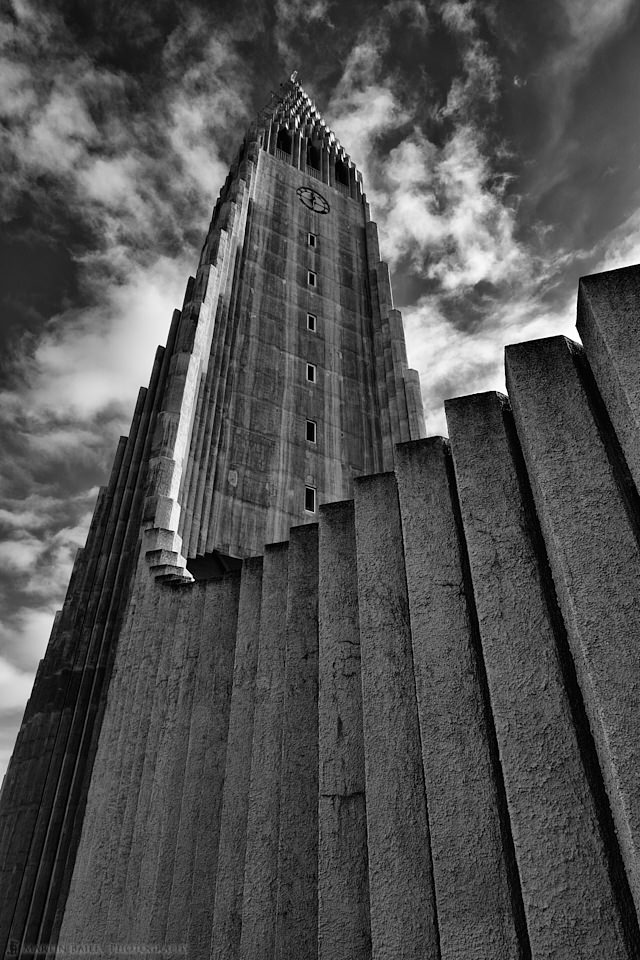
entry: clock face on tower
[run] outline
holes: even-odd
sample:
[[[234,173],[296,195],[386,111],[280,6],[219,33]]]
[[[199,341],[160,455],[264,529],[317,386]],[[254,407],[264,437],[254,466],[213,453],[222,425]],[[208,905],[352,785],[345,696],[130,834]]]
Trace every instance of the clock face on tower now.
[[[309,187],[299,187],[296,192],[301,202],[308,208],[315,212],[323,214],[327,214],[330,209],[329,204],[323,196],[315,190]]]

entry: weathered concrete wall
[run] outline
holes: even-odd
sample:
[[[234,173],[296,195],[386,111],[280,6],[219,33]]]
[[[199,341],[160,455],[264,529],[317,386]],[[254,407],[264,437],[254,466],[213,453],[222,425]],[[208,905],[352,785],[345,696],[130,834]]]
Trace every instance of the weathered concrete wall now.
[[[265,543],[286,538],[291,525],[317,521],[319,503],[351,496],[354,476],[392,467],[394,443],[423,435],[424,425],[416,373],[408,370],[401,317],[393,308],[387,268],[382,265],[359,174],[298,83],[291,79],[269,113],[249,129],[217,201],[195,275],[187,284],[182,311],[175,311],[166,349],[158,350],[148,390],[141,391],[129,437],[120,444],[109,485],[101,492],[85,550],[79,554],[65,603],[38,674],[4,786],[0,810],[0,945],[56,941],[75,859],[117,644],[121,641],[120,668],[132,670],[138,681],[135,691],[129,681],[112,702],[108,735],[116,755],[101,756],[101,777],[116,764],[120,781],[140,778],[140,796],[104,795],[122,821],[106,833],[97,816],[93,844],[103,844],[119,864],[109,891],[109,912],[95,927],[113,930],[146,897],[164,904],[166,871],[182,869],[173,848],[195,843],[190,827],[164,812],[149,836],[145,820],[187,775],[181,760],[167,759],[177,748],[197,693],[189,678],[197,654],[185,653],[184,644],[197,647],[193,592],[185,608],[165,610],[176,630],[175,647],[160,646],[148,628],[163,605],[147,583],[140,555],[154,578],[167,583],[191,582],[186,563],[206,554],[205,567],[234,568],[221,554],[239,558],[262,553]],[[299,189],[323,194],[326,213],[302,204]],[[146,712],[164,673],[161,683],[175,700]],[[236,906],[219,904],[231,937]],[[180,895],[172,899],[167,925],[179,924]],[[144,848],[144,859],[123,861],[123,851]],[[158,909],[148,922],[154,932],[166,923]],[[291,128],[286,151],[277,145],[283,127]],[[229,774],[242,780],[247,770],[239,760]],[[121,630],[130,597],[134,595],[129,628]],[[307,362],[316,365],[315,383],[306,379]],[[307,486],[316,493],[311,510],[304,499]],[[316,438],[307,437],[307,419],[315,422]],[[251,722],[249,702],[236,708]],[[224,819],[224,831],[241,829]],[[247,657],[255,649],[247,634]]]
[[[292,528],[289,542],[267,546],[263,559],[246,560],[241,575],[184,585],[157,582],[142,559],[112,681],[61,942],[181,945],[196,957],[332,960],[418,958],[449,960],[591,960],[640,958],[638,915],[639,702],[640,564],[637,493],[584,350],[561,337],[508,348],[507,371],[511,400],[492,392],[447,403],[451,439],[435,438],[398,445],[395,471],[357,479],[354,500],[323,506],[318,523]]]
[[[321,960],[365,960],[371,955],[363,727],[362,714],[361,660],[354,513],[353,503],[348,501],[321,507],[319,527],[319,591],[318,602],[319,632],[318,767],[319,771],[318,820],[318,955]]]
[[[170,349],[156,359],[150,390],[140,397],[131,435],[121,446],[38,676],[3,792],[0,819],[0,942],[7,955],[34,956],[28,943],[82,944],[82,952],[165,950],[221,960],[332,960],[422,958],[449,960],[623,960],[640,957],[640,576],[638,267],[583,280],[578,312],[586,349],[559,337],[507,348],[508,399],[493,393],[459,399],[446,405],[451,436],[392,445],[418,428],[401,332],[373,224],[363,225],[360,278],[372,297],[370,348],[354,347],[348,364],[371,363],[365,395],[379,404],[380,431],[372,464],[387,471],[356,480],[354,501],[326,505],[317,518],[227,576],[198,582],[179,580],[179,526],[209,530],[213,475],[205,469],[215,437],[214,388],[225,382],[232,332],[219,297],[236,267],[223,253],[239,243],[251,211],[236,169],[207,248],[211,269],[200,271],[172,328]],[[327,394],[334,450],[327,464],[345,463],[337,433],[362,430],[363,409],[347,409],[357,370]],[[263,160],[275,192],[305,176],[302,135],[291,145],[291,174],[279,181],[271,127]],[[335,182],[336,149],[327,140],[320,158],[322,182],[346,205],[362,199],[352,170],[346,193]],[[215,378],[205,365],[218,320]],[[329,332],[325,344],[339,352],[354,331],[345,321],[345,343]],[[280,251],[269,268],[272,289],[284,256]],[[345,257],[354,243],[331,233]],[[230,508],[230,529],[249,521]],[[286,402],[299,409],[304,397],[292,389]],[[348,311],[341,289],[333,307]]]
[[[56,942],[81,831],[88,787],[110,680],[115,650],[132,584],[138,550],[151,433],[164,387],[179,319],[175,313],[166,351],[158,349],[148,390],[140,392],[129,437],[121,438],[108,486],[101,491],[84,550],[78,554],[62,612],[56,619],[48,647],[40,667],[5,780],[0,807],[0,951],[17,951],[21,943]]]

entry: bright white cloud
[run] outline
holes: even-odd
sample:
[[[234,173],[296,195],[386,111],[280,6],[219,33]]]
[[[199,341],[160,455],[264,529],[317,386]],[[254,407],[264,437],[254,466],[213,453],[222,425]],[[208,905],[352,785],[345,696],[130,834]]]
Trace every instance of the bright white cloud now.
[[[186,278],[192,263],[159,257],[147,267],[133,265],[125,282],[118,286],[107,286],[104,292],[104,302],[94,308],[71,312],[53,319],[31,356],[23,359],[24,386],[18,396],[23,411],[39,421],[67,416],[87,420],[112,404],[130,411],[140,385],[147,382],[155,347],[165,341],[174,305],[181,303]],[[83,428],[72,432],[58,433],[58,439],[66,445],[85,442]],[[35,442],[46,443],[46,436]]]
[[[31,671],[21,671],[0,656],[0,700],[3,712],[24,708],[30,694],[33,681],[33,675]],[[0,777],[4,771],[0,765]]]
[[[55,612],[53,607],[25,609],[0,625],[0,646],[3,651],[0,661],[3,665],[0,669],[10,673],[34,673],[40,660],[44,655],[46,647],[53,625]],[[16,701],[14,705],[25,704],[30,689],[27,689],[25,698]],[[8,707],[1,697],[0,702],[3,706]]]
[[[575,325],[575,298],[574,294],[560,309],[545,309],[532,291],[514,297],[507,303],[496,305],[496,313],[481,326],[471,331],[463,329],[445,317],[436,298],[426,297],[403,314],[410,361],[422,372],[421,380],[427,435],[447,433],[443,405],[445,400],[457,396],[492,390],[505,391],[503,356],[505,346],[512,343],[552,336],[564,335],[578,341]]]
[[[579,57],[585,58],[623,26],[635,6],[635,0],[561,0],[561,7],[567,20],[568,30],[572,40],[571,55],[574,61]]]
[[[512,283],[523,274],[527,260],[515,236],[516,222],[514,207],[506,200],[507,178],[494,176],[482,125],[475,115],[478,107],[496,100],[498,70],[478,34],[476,4],[449,0],[439,8],[444,21],[461,37],[461,75],[454,78],[441,116],[454,121],[452,134],[438,147],[414,124],[390,152],[376,151],[376,141],[382,133],[405,130],[412,119],[411,105],[394,88],[392,78],[382,79],[382,58],[387,41],[384,31],[369,27],[352,50],[340,83],[328,109],[333,128],[360,166],[379,223],[383,253],[392,266],[408,258],[416,272],[439,282],[444,292],[459,290],[483,281]]]
[[[597,272],[619,268],[640,263],[640,208],[636,208],[606,239],[603,251],[599,261],[592,271]]]

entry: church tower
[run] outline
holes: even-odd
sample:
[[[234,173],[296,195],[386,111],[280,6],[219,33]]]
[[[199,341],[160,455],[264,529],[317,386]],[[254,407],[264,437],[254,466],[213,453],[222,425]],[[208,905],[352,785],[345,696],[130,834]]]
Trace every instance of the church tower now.
[[[171,608],[166,630],[178,630],[175,617],[201,616],[206,586],[196,595],[166,590],[235,574],[243,559],[264,554],[265,545],[287,540],[292,526],[317,522],[320,504],[351,498],[356,476],[393,469],[395,444],[424,435],[418,375],[407,367],[401,315],[393,306],[387,266],[380,261],[376,227],[370,218],[360,174],[293,74],[248,130],[216,203],[195,276],[189,280],[182,311],[175,311],[166,348],[158,350],[148,389],[140,392],[129,437],[121,440],[108,486],[101,490],[85,549],[78,554],[63,610],[57,616],[45,657],[41,662],[3,788],[0,810],[0,950],[12,956],[36,956],[33,944],[54,943],[59,932],[76,855],[113,666],[132,637],[162,627],[160,609],[168,598]],[[134,673],[143,669],[135,657],[127,663]]]
[[[358,173],[293,76],[249,130],[221,192],[194,279],[136,406],[130,436],[121,440],[30,697],[0,798],[0,956],[44,960],[56,943],[65,956],[186,956],[195,960],[640,960],[640,266],[582,278],[578,293],[579,344],[558,336],[505,348],[508,397],[492,392],[446,401],[449,437],[424,438],[417,378],[407,367],[401,319],[394,307]]]
[[[229,559],[261,554],[265,543],[285,539],[291,525],[316,520],[319,504],[351,497],[354,477],[392,468],[394,444],[424,435],[418,376],[407,365],[401,316],[393,306],[387,266],[380,261],[376,227],[370,219],[360,174],[293,75],[247,134],[217,201],[195,279],[189,284],[172,351],[165,401],[158,414],[150,463],[152,489],[145,512],[146,525],[145,548],[155,575],[171,576],[186,564],[196,575],[229,566]]]

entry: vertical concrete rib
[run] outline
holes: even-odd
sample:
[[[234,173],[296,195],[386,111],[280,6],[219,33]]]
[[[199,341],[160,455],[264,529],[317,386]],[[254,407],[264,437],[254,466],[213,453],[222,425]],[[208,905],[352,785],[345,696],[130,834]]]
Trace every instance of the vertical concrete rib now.
[[[130,765],[136,742],[131,731],[137,730],[136,715],[146,707],[145,666],[145,632],[141,620],[134,626],[128,616],[119,645],[119,656],[122,667],[114,672],[109,692],[109,707],[101,733],[80,844],[61,932],[62,940],[76,942],[83,933],[83,918],[88,912],[92,917],[92,937],[99,941],[106,931],[111,890],[117,870],[127,864],[120,847],[128,804],[138,795],[130,786]]]
[[[257,956],[273,957],[275,943],[275,919],[277,895],[277,869],[280,819],[281,763],[286,633],[283,627],[283,614],[286,609],[287,587],[288,543],[268,545],[265,550],[254,722],[245,868],[241,941],[239,956],[242,960],[255,960]]]
[[[637,373],[640,368],[640,265],[580,278],[578,294],[578,312],[577,327],[585,348],[587,357],[621,445],[636,486],[640,489],[640,380]]]
[[[578,943],[583,960],[627,956],[617,898],[618,879],[611,876],[602,826],[587,774],[593,764],[587,743],[582,745],[584,721],[567,685],[563,631],[527,481],[505,398],[492,393],[447,402],[446,408],[485,661],[533,957],[573,960]]]
[[[397,479],[403,532],[415,678],[429,816],[441,955],[443,959],[511,960],[529,954],[506,809],[504,804],[492,720],[484,683],[484,667],[478,642],[474,609],[456,517],[455,489],[451,490],[449,456],[446,441],[437,437],[396,447]]]
[[[281,789],[275,955],[276,960],[289,960],[293,955],[300,960],[314,960],[317,956],[317,877],[318,831],[318,531],[316,523],[291,528],[289,546],[289,566],[286,617],[286,647]]]
[[[180,609],[179,590],[157,585],[155,593],[150,591],[150,606],[138,613],[150,615],[152,610],[160,615],[146,636],[142,671],[145,675],[146,696],[139,717],[136,710],[132,711],[132,719],[138,728],[135,741],[124,745],[124,752],[131,779],[127,782],[124,769],[121,784],[127,800],[124,808],[118,858],[112,864],[109,874],[108,920],[103,935],[114,941],[132,942],[139,925],[148,921],[147,915],[138,911],[141,869],[151,827],[149,816],[154,777],[167,704],[166,693],[167,677],[176,636],[176,626]],[[131,790],[131,783],[135,784],[135,790]]]
[[[105,834],[107,847],[100,858],[111,868],[103,871],[101,878],[96,878],[94,896],[103,909],[95,911],[95,931],[98,935],[117,934],[119,914],[124,899],[124,892],[135,826],[138,803],[141,797],[143,773],[162,646],[158,639],[155,617],[160,617],[168,633],[172,633],[177,612],[176,604],[169,606],[173,594],[151,581],[145,584],[138,584],[133,596],[123,636],[132,658],[128,661],[124,644],[119,651],[115,686],[110,694],[107,716],[110,727],[118,713],[122,716],[121,725],[114,730],[114,744],[110,743],[107,733],[100,739],[99,755],[106,754],[108,766],[92,783],[89,811],[99,822],[96,832]],[[116,794],[111,803],[116,805],[112,811],[96,792],[101,789]],[[86,848],[93,832],[88,821],[82,838]]]
[[[194,701],[194,711],[198,709],[203,722],[198,732],[204,739],[203,766],[199,776],[199,790],[193,870],[190,895],[182,903],[183,916],[189,916],[188,953],[194,957],[208,957],[210,952],[224,779],[238,612],[240,576],[234,573],[216,581],[207,581],[200,656],[198,663],[198,685]]]
[[[363,710],[372,946],[372,956],[377,960],[436,958],[440,956],[423,770],[422,766],[401,525],[394,474],[383,474],[355,480],[355,516],[362,671]]]
[[[623,857],[637,909],[640,905],[640,662],[636,645],[640,632],[640,553],[637,532],[632,526],[616,480],[615,464],[608,458],[582,385],[575,359],[580,349],[562,336],[506,348],[507,381],[518,434],[521,443],[581,689],[600,761]]]
[[[42,923],[48,926],[59,894],[59,884],[52,884],[52,875],[64,868],[69,833],[72,829],[77,808],[77,795],[82,786],[87,747],[86,739],[92,735],[104,671],[100,656],[104,643],[104,605],[111,584],[110,574],[120,559],[119,518],[122,512],[122,504],[131,486],[131,464],[134,463],[147,392],[141,389],[114,495],[111,514],[104,530],[94,580],[90,588],[88,610],[82,610],[78,625],[80,635],[73,656],[73,664],[65,694],[65,703],[57,733],[41,803],[12,923],[12,932],[15,939],[35,943],[39,941]]]
[[[141,904],[139,909],[149,916],[148,942],[163,943],[172,889],[172,880],[176,858],[182,854],[177,848],[177,838],[180,820],[183,813],[190,817],[192,810],[183,811],[183,788],[193,702],[199,658],[199,647],[207,633],[203,628],[206,588],[206,584],[201,582],[187,587],[177,587],[180,599],[176,630],[178,641],[174,646],[173,657],[166,687],[168,710],[156,767],[152,799],[152,816],[154,828],[149,837],[145,857],[148,861],[147,905]]]
[[[235,960],[239,951],[242,919],[242,903],[251,764],[256,678],[261,602],[263,561],[261,557],[248,558],[243,562],[240,591],[232,694],[231,699],[216,883],[211,954],[212,960]]]
[[[213,739],[219,744],[220,736],[219,723],[225,725],[226,702],[223,694],[218,702],[213,702],[210,686],[214,681],[215,660],[218,637],[216,633],[216,612],[222,622],[222,605],[215,592],[216,584],[207,582],[199,585],[203,592],[199,637],[193,669],[193,693],[183,747],[185,765],[176,836],[175,855],[170,880],[171,888],[167,903],[164,943],[187,943],[197,853],[200,836],[200,820],[202,804],[207,802],[206,791],[211,789],[210,802],[216,804],[217,794],[204,773],[207,762],[209,741]],[[228,644],[228,635],[224,632],[224,649],[216,654],[221,657]]]
[[[131,457],[129,474],[120,508],[120,516],[114,532],[116,550],[111,549],[112,575],[107,563],[101,601],[98,605],[85,670],[90,665],[94,670],[90,693],[91,702],[85,718],[64,819],[57,846],[53,870],[50,879],[47,899],[38,930],[38,940],[46,942],[55,941],[61,923],[81,832],[91,772],[106,703],[117,639],[133,579],[144,493],[143,476],[150,443],[150,429],[167,367],[167,351],[159,347],[156,352],[148,390],[143,392],[144,402]],[[175,315],[168,336],[168,350],[172,343],[177,322]],[[95,655],[90,647],[95,643]]]
[[[321,506],[319,528],[319,584],[318,609],[319,655],[318,746],[319,751],[318,844],[318,960],[368,960],[371,956],[364,755],[356,551],[353,501]]]

